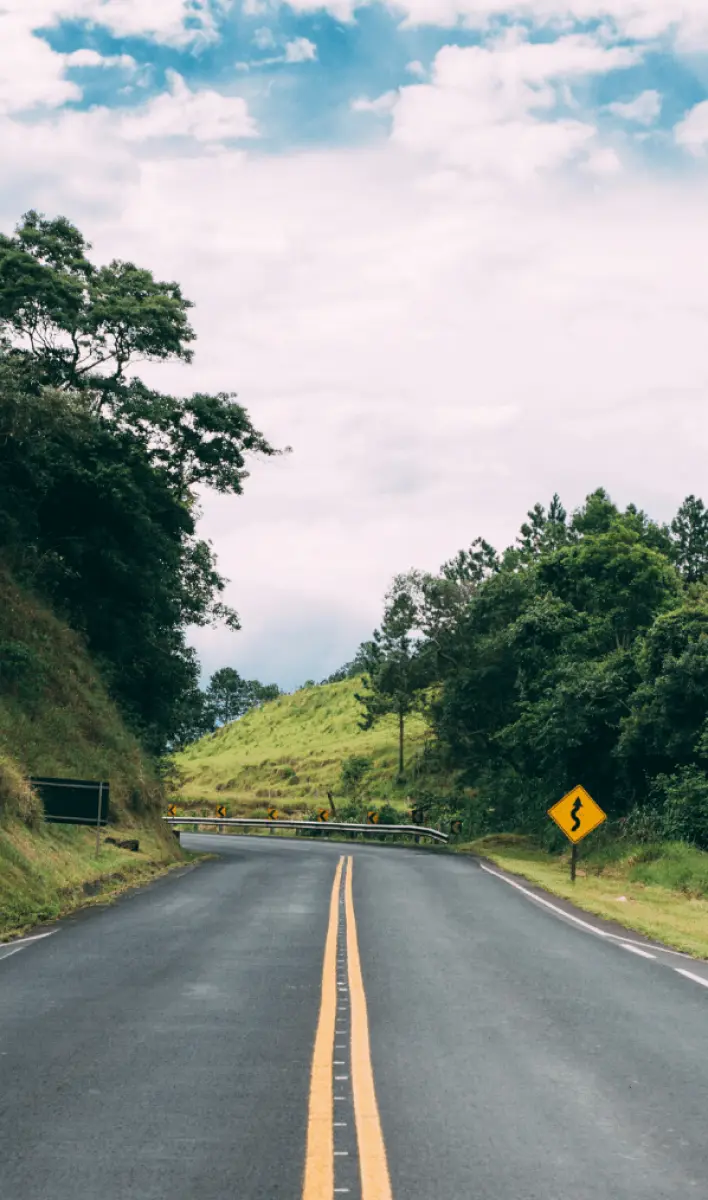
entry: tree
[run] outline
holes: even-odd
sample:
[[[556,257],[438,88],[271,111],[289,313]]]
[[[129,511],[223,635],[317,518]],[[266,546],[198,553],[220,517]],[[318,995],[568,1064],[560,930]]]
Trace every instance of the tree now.
[[[708,765],[708,604],[704,597],[702,602],[685,604],[659,616],[635,645],[634,654],[639,681],[623,720],[617,755],[627,773],[635,800],[642,800],[646,793],[646,780],[652,776],[671,773],[696,763]]]
[[[482,579],[451,629],[438,692],[430,710],[443,765],[459,772],[459,780],[475,790],[474,828],[524,828],[538,832],[546,826],[545,810],[571,783],[582,779],[611,815],[623,813],[646,794],[647,782],[638,763],[644,759],[652,771],[671,770],[691,757],[700,761],[700,738],[708,692],[708,677],[703,678],[698,644],[681,663],[684,704],[661,682],[668,698],[662,710],[655,692],[641,694],[651,677],[663,678],[656,653],[644,667],[639,648],[658,634],[683,598],[683,586],[670,557],[664,530],[632,506],[621,514],[605,492],[597,491],[575,517],[569,536],[545,540],[545,525],[536,520],[525,546],[501,555],[499,571]],[[671,713],[686,726],[684,758],[649,760],[649,733],[654,730],[658,745],[671,745],[669,721]],[[692,720],[684,716],[686,704],[691,704]],[[663,645],[673,645],[667,631]]]
[[[238,615],[221,600],[226,581],[219,574],[211,546],[197,535],[197,486],[240,494],[250,454],[276,454],[231,393],[197,394],[185,400],[154,391],[130,374],[141,361],[191,360],[194,335],[187,316],[191,306],[176,283],[157,282],[149,271],[126,262],[94,266],[83,235],[63,216],[52,221],[30,211],[12,237],[0,236],[0,552],[19,574],[52,602],[85,638],[123,712],[155,751],[199,725],[194,695],[199,667],[185,640],[185,627],[222,621],[236,630]]]
[[[163,361],[173,357],[191,363],[193,351],[188,347],[196,339],[187,317],[192,304],[183,297],[178,284],[155,281],[151,273],[130,263],[115,261],[98,268],[87,259],[91,246],[65,217],[49,220],[32,210],[24,215],[12,238],[0,234],[0,334],[5,333],[21,353],[30,357],[46,383],[63,388],[90,389],[97,412],[117,385],[125,381],[127,371],[134,361]]]
[[[398,775],[402,777],[404,770],[404,738],[405,720],[418,704],[421,692],[428,684],[424,662],[417,652],[413,636],[416,620],[415,606],[406,591],[399,592],[395,590],[388,597],[381,628],[374,633],[373,640],[367,646],[367,673],[364,677],[364,683],[369,690],[364,695],[356,694],[356,699],[365,709],[359,726],[363,729],[371,728],[383,715],[394,713],[398,719]]]
[[[708,512],[702,500],[691,495],[684,500],[671,524],[671,531],[676,563],[680,572],[688,584],[708,579]]]
[[[250,681],[251,694],[253,699],[253,704],[258,706],[277,699],[281,695],[283,694],[278,685],[273,683],[265,685],[257,681]]]
[[[221,725],[234,721],[245,713],[253,704],[250,684],[240,676],[234,668],[225,667],[216,671],[212,676],[206,690],[206,704],[213,714],[215,723]]]

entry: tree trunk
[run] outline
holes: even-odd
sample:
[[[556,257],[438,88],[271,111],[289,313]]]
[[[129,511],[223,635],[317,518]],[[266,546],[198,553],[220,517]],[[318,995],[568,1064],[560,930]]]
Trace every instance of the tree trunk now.
[[[399,712],[399,776],[403,776],[404,766],[404,716],[403,712]]]

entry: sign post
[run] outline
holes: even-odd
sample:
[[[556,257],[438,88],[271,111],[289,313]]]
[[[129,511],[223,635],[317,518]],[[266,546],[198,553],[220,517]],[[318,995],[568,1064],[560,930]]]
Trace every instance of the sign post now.
[[[582,786],[578,785],[548,810],[548,814],[555,822],[571,843],[570,879],[573,883],[576,878],[577,856],[577,844],[591,832],[606,820],[606,814]]]
[[[96,833],[96,856],[98,857],[100,853],[100,834],[102,810],[103,786],[102,780],[99,784],[97,810]]]

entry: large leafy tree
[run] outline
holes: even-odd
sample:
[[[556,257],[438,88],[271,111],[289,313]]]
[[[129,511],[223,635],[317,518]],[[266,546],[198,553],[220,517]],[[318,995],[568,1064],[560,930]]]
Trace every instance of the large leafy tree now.
[[[542,828],[548,804],[574,783],[583,781],[611,813],[621,813],[647,793],[648,781],[637,781],[629,745],[638,738],[639,712],[648,713],[646,695],[638,709],[643,660],[638,650],[682,600],[683,584],[673,564],[666,531],[631,506],[622,514],[603,491],[597,491],[575,515],[569,527],[560,518],[552,537],[545,539],[545,514],[539,505],[532,511],[516,547],[499,556],[499,569],[480,580],[451,631],[445,658],[440,660],[442,686],[432,708],[433,724],[449,765],[460,771],[462,781],[478,789],[477,803],[496,826]],[[654,764],[667,771],[679,759]]]
[[[185,627],[221,620],[237,629],[238,616],[220,600],[225,586],[209,544],[197,536],[197,486],[240,494],[250,454],[276,454],[231,393],[197,394],[184,400],[146,387],[134,373],[141,361],[191,360],[194,334],[187,316],[191,307],[177,284],[157,281],[148,270],[123,262],[94,266],[84,237],[65,217],[50,220],[30,211],[12,236],[0,236],[0,551],[31,584],[43,591],[80,631],[103,666],[114,694],[152,749],[160,750],[194,719],[188,698],[197,692],[197,664],[185,641]]]

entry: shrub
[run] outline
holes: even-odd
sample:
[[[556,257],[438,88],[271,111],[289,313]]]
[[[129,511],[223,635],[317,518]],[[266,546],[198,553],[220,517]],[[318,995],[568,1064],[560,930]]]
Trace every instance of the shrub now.
[[[370,757],[354,755],[343,761],[341,769],[340,786],[344,795],[352,798],[358,794],[365,776],[372,768],[373,762]]]
[[[670,776],[659,776],[652,785],[651,798],[663,803],[663,814],[664,836],[670,840],[691,843],[704,850],[708,849],[708,775],[698,767],[689,766]]]

